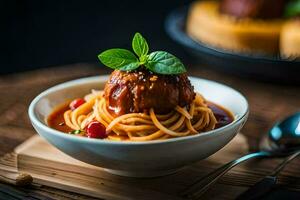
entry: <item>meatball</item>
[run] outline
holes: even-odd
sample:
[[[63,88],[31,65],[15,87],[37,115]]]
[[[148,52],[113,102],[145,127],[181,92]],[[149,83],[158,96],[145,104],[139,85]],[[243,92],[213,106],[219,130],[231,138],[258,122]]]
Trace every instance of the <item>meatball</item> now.
[[[114,70],[104,88],[104,96],[107,104],[107,108],[113,113],[118,116],[119,115],[130,113],[144,112],[152,108],[154,109],[156,113],[162,114],[171,111],[176,105],[185,106],[191,103],[195,97],[195,92],[186,74],[174,75],[159,75],[140,67],[141,69],[129,72]]]
[[[288,0],[275,0],[277,1],[271,0],[222,0],[220,6],[220,12],[226,14],[234,16],[238,18],[256,18],[265,19],[278,18],[282,17],[285,5],[286,1]]]

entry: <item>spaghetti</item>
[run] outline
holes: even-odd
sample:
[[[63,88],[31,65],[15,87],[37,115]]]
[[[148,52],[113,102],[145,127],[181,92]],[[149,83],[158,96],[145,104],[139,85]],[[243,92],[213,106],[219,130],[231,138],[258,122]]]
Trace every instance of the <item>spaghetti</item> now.
[[[74,110],[67,110],[64,114],[64,120],[67,126],[74,130],[84,130],[91,121],[96,120],[105,126],[108,137],[105,139],[112,140],[120,140],[143,141],[157,140],[192,135],[202,132],[211,130],[215,128],[217,121],[211,109],[207,105],[205,100],[201,95],[197,93],[195,98],[191,104],[185,107],[176,106],[172,111],[166,114],[156,114],[154,109],[152,107],[148,112],[142,113],[131,113],[118,116],[112,115],[107,108],[106,102],[103,96],[103,91],[92,90],[92,93],[85,96],[85,100],[86,102]]]

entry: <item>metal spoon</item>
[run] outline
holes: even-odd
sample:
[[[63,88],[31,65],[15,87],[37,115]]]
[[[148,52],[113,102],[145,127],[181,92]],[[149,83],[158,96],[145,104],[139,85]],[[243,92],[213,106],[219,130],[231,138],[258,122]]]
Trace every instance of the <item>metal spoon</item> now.
[[[248,154],[242,157],[232,161],[226,164],[204,177],[202,177],[184,190],[181,195],[188,198],[197,199],[204,193],[220,178],[230,170],[230,169],[243,162],[253,158],[264,157],[273,157],[286,156],[290,155],[296,151],[300,149],[300,111],[290,116],[282,121],[278,123],[270,130],[268,134],[262,142],[263,145],[260,146],[261,150],[257,152]]]
[[[277,183],[277,177],[280,172],[284,169],[284,167],[298,156],[299,156],[300,152],[300,151],[298,151],[289,156],[281,163],[277,166],[271,174],[266,176],[254,185],[244,192],[237,197],[236,200],[250,200],[261,199],[261,197],[271,191]]]
[[[281,149],[285,149],[289,150],[294,149],[296,150],[299,146],[300,142],[300,115],[292,115],[284,121],[275,125],[269,132],[269,137],[271,145],[273,148],[277,146]],[[265,194],[269,192],[275,186],[277,182],[277,175],[283,170],[285,166],[297,157],[300,153],[299,149],[293,153],[293,154],[289,156],[281,163],[275,168],[271,174],[266,176],[261,180],[254,185],[243,193],[238,196],[236,200],[246,200],[257,199],[261,197]]]

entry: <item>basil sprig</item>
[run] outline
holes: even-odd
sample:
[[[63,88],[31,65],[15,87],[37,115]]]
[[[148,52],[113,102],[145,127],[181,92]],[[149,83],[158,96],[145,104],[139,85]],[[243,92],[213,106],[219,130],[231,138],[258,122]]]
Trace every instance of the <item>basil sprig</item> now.
[[[300,17],[300,0],[292,0],[294,1],[290,1],[287,5],[285,9],[284,15],[287,17],[294,17],[299,15]]]
[[[139,33],[136,33],[134,36],[133,40],[132,41],[132,46],[133,50],[137,56],[139,56],[140,59],[142,56],[146,56],[148,54],[149,48],[148,44],[144,37]]]
[[[101,53],[98,57],[103,64],[113,69],[117,69],[127,71],[133,70],[139,67],[140,64],[138,58],[131,52],[125,49],[119,49],[115,48],[117,49],[110,49],[105,51]]]
[[[83,131],[81,130],[72,130],[72,131],[68,133],[73,134],[77,135],[81,133]]]
[[[162,51],[156,51],[149,54],[149,47],[147,42],[143,36],[139,33],[136,33],[133,38],[132,43],[132,48],[134,52],[133,54],[130,50],[116,48],[107,50],[98,55],[99,60],[105,65],[110,68],[125,71],[131,71],[136,69],[141,66],[145,66],[149,70],[156,73],[169,75],[176,74],[180,74],[186,72],[185,68],[181,61],[176,57],[168,52]]]

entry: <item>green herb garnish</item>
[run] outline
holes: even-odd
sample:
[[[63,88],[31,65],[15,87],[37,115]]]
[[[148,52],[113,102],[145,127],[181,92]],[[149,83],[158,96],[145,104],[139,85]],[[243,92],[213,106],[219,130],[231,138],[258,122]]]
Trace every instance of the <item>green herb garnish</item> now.
[[[140,33],[136,33],[134,36],[133,40],[132,41],[132,46],[133,50],[138,57],[140,58],[147,55],[149,50],[149,47],[146,40],[145,39]]]
[[[149,54],[149,47],[147,42],[143,36],[139,33],[136,33],[132,41],[132,48],[134,53],[128,50],[116,48],[107,50],[98,55],[99,60],[105,65],[113,69],[117,69],[123,71],[131,71],[136,69],[141,66],[145,67],[149,70],[156,73],[161,74],[165,74],[169,75],[176,74],[180,74],[186,72],[185,68],[181,61],[176,57],[168,52],[162,51],[156,51]]]
[[[76,135],[81,133],[83,131],[81,130],[74,130],[68,133],[73,134],[75,134]]]
[[[300,0],[292,0],[294,1],[290,1],[287,5],[285,9],[284,15],[287,17],[294,17],[300,15]]]

